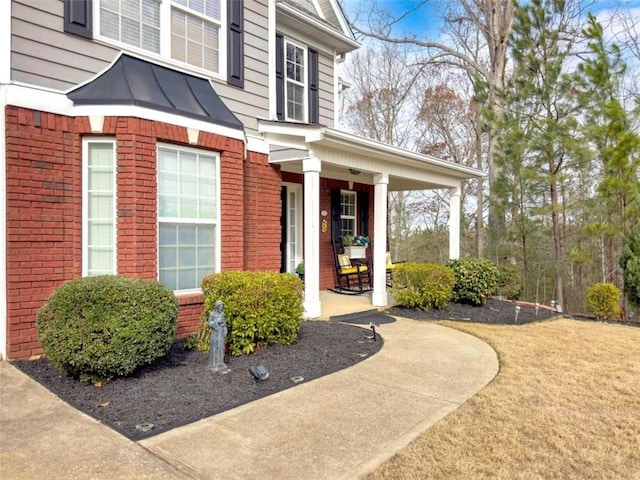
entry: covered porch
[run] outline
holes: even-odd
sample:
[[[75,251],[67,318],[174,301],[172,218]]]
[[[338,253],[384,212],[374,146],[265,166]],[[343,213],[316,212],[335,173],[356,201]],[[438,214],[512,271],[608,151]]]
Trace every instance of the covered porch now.
[[[374,310],[381,310],[385,307],[376,307],[372,305],[372,292],[367,292],[361,295],[345,295],[333,292],[329,290],[320,290],[319,297],[322,307],[322,311],[319,320],[330,320],[333,318],[342,316],[362,313]],[[393,306],[393,298],[388,295],[388,307]]]
[[[269,145],[270,163],[279,165],[283,175],[300,183],[302,187],[302,232],[303,238],[301,252],[305,267],[305,294],[304,305],[306,318],[324,318],[321,294],[321,270],[326,277],[326,269],[329,239],[336,236],[335,227],[328,224],[325,196],[328,184],[342,186],[347,190],[354,190],[354,184],[371,192],[373,199],[371,203],[373,226],[365,233],[374,239],[371,255],[373,268],[371,297],[365,297],[372,307],[384,307],[388,305],[386,278],[387,227],[388,223],[387,194],[391,191],[446,189],[450,191],[449,258],[458,258],[460,250],[460,232],[461,186],[463,180],[483,176],[481,171],[402,149],[323,126],[261,120],[258,127]]]

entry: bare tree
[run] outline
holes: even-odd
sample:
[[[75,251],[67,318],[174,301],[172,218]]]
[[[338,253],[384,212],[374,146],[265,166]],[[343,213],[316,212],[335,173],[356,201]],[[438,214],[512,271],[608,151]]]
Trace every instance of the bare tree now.
[[[423,49],[424,54],[420,61],[423,64],[446,64],[466,72],[471,84],[480,79],[487,87],[485,101],[493,106],[494,114],[500,115],[499,103],[500,95],[495,94],[503,90],[507,61],[507,47],[512,26],[514,9],[513,0],[459,0],[455,2],[447,2],[446,9],[441,11],[444,22],[443,34],[446,41],[430,39],[426,31],[421,39],[417,35],[401,37],[392,36],[393,27],[427,2],[426,0],[396,17],[378,9],[375,2],[368,2],[371,6],[367,12],[361,10],[351,26],[359,33],[385,42],[417,46]],[[489,130],[487,137],[487,163],[489,171],[489,186],[493,185],[498,173],[493,159],[494,153],[496,132]],[[490,212],[489,225],[494,232],[493,243],[497,245],[504,227],[503,222]],[[476,158],[478,168],[483,168],[482,143],[481,135],[477,135]],[[482,231],[482,222],[478,222],[478,249],[481,256],[485,243]],[[478,197],[477,216],[480,220],[483,215],[483,196]],[[477,133],[482,130],[478,126]]]
[[[342,127],[369,138],[408,149],[413,149],[422,142],[423,130],[419,128],[418,113],[420,109],[420,100],[416,86],[424,70],[424,66],[413,61],[407,48],[400,45],[388,43],[377,45],[375,49],[366,47],[352,55],[346,67],[346,74],[352,83],[352,87],[343,93],[344,102]],[[390,236],[395,242],[391,245],[393,256],[405,256],[407,252],[399,251],[411,232],[411,221],[406,192],[390,192],[389,201]]]

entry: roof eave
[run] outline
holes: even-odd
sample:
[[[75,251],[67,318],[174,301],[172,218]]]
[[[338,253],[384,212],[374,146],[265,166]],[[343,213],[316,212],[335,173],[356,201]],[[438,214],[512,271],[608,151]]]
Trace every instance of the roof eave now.
[[[318,142],[319,144],[334,147],[340,146],[362,154],[375,154],[376,157],[385,159],[393,163],[398,163],[426,165],[444,170],[460,179],[481,178],[487,176],[481,170],[450,162],[431,156],[410,151],[391,145],[362,137],[340,130],[327,127],[323,133],[323,139]]]
[[[276,4],[277,12],[292,21],[303,21],[319,33],[330,37],[333,41],[330,45],[335,48],[337,54],[342,54],[359,48],[361,44],[355,40],[350,32],[346,34],[326,25],[312,16],[288,4],[279,2]]]

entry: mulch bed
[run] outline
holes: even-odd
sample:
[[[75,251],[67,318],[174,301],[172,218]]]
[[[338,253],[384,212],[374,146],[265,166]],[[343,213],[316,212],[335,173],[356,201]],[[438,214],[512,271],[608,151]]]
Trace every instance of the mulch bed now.
[[[58,371],[44,358],[33,361],[17,360],[11,363],[71,405],[111,427],[132,440],[140,440],[224,411],[294,386],[293,377],[303,377],[303,383],[351,366],[378,352],[384,343],[379,334],[373,342],[371,329],[336,322],[303,322],[297,342],[290,346],[277,345],[264,348],[251,355],[229,358],[227,364],[232,372],[222,375],[207,368],[208,354],[184,349],[184,342],[176,342],[166,356],[152,365],[142,368],[130,377],[113,379],[99,388],[86,382],[80,382]],[[264,365],[270,373],[265,381],[256,381],[249,372],[249,366]]]
[[[227,410],[294,386],[292,377],[301,376],[304,382],[338,371],[361,361],[379,351],[383,344],[380,335],[375,342],[368,326],[395,321],[390,316],[375,313],[366,315],[342,317],[330,322],[303,322],[297,343],[290,346],[273,346],[264,348],[249,356],[231,357],[228,362],[231,372],[224,375],[213,373],[207,367],[208,354],[185,350],[183,342],[176,342],[166,356],[154,364],[140,370],[130,377],[114,379],[100,388],[73,379],[55,370],[45,357],[35,361],[15,360],[13,364],[71,405],[113,428],[132,440],[140,440]],[[452,304],[447,309],[427,311],[394,307],[385,312],[390,315],[423,320],[449,320],[511,325],[542,321],[557,315],[551,309],[522,305],[516,318],[515,304],[490,298],[484,307],[475,307],[470,305]],[[262,364],[269,370],[269,379],[257,382],[249,372],[249,366]],[[362,324],[360,326],[350,325],[345,322]]]
[[[399,307],[392,307],[387,313],[393,315],[416,319],[441,320],[449,320],[509,325],[530,323],[547,319],[557,315],[554,311],[541,306],[537,311],[533,306],[521,305],[516,318],[516,306],[513,302],[494,299],[488,299],[484,306],[475,306],[463,304],[452,303],[445,309],[440,310],[436,309],[426,311],[415,308],[411,309]]]

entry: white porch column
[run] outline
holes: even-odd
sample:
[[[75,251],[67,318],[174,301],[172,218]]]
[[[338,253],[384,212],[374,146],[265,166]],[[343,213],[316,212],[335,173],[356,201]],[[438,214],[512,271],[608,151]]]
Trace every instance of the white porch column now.
[[[386,306],[388,302],[386,288],[386,251],[387,229],[387,194],[389,179],[387,173],[374,175],[374,197],[375,195],[374,208],[373,265],[373,284],[372,305],[379,307]]]
[[[458,259],[460,255],[460,223],[461,201],[461,187],[459,184],[458,186],[450,189],[449,238],[449,259]]]
[[[305,318],[318,318],[321,314],[321,304],[319,294],[319,271],[320,265],[319,261],[320,241],[320,181],[321,161],[313,155],[303,160],[304,184],[304,252],[305,274],[304,313]]]

